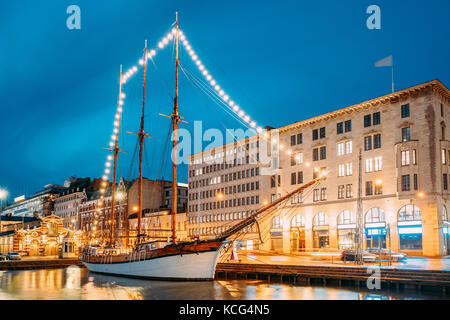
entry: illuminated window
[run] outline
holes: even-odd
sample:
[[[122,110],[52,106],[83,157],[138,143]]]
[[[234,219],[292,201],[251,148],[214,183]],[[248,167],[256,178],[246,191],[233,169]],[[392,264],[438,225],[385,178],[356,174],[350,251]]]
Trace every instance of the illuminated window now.
[[[291,227],[304,227],[305,225],[304,217],[300,214],[298,214],[294,216],[291,221]]]

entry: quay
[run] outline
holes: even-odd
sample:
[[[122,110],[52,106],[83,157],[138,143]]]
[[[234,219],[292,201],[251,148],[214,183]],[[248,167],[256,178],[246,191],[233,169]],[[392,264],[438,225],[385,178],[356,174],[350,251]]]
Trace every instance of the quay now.
[[[289,283],[303,285],[317,284],[327,286],[346,286],[367,287],[367,281],[369,277],[375,278],[377,275],[383,289],[391,289],[400,290],[404,289],[427,290],[441,290],[443,294],[450,293],[450,271],[438,270],[426,270],[391,268],[379,268],[379,275],[374,274],[370,267],[350,266],[318,266],[296,265],[264,264],[245,263],[218,263],[216,269],[216,279],[221,280],[221,279],[232,280],[236,279],[249,280],[262,280],[274,283]]]
[[[48,269],[65,268],[74,265],[80,267],[85,267],[79,259],[39,259],[37,260],[29,260],[7,261],[0,261],[0,270],[4,271],[7,270],[27,270],[44,269]]]

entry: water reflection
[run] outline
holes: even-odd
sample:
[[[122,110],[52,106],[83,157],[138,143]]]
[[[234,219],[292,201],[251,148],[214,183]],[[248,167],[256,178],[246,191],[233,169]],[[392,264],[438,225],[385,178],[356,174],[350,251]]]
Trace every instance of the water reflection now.
[[[220,299],[229,300],[233,299],[302,300],[379,300],[402,299],[441,299],[445,297],[414,292],[401,292],[397,293],[377,291],[362,290],[314,286],[297,286],[286,284],[273,284],[255,280],[245,281],[241,280],[204,282],[174,282],[152,281],[106,276],[91,273],[87,270],[76,267],[70,267],[65,269],[18,271],[0,271],[0,300],[10,299],[23,300],[35,299],[58,300],[109,300],[118,299],[123,300],[156,299],[172,299],[176,300],[191,299],[199,300],[214,299]]]

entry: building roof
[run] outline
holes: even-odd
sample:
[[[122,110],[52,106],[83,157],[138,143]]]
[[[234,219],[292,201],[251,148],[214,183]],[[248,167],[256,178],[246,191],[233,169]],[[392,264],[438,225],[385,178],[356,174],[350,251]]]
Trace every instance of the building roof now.
[[[436,79],[428,82],[423,83],[392,93],[369,100],[332,111],[324,114],[283,126],[278,128],[280,133],[300,128],[300,127],[310,125],[322,121],[331,119],[347,113],[366,108],[372,106],[391,101],[393,99],[397,99],[405,95],[418,92],[429,87],[440,93],[445,99],[450,100],[450,94],[449,90],[440,80]],[[206,152],[213,153],[216,151],[222,151],[225,146],[233,146],[236,142],[231,143],[190,155],[190,159],[194,159],[196,156],[201,155]],[[239,140],[242,141],[250,138]],[[260,135],[265,133],[261,133]]]

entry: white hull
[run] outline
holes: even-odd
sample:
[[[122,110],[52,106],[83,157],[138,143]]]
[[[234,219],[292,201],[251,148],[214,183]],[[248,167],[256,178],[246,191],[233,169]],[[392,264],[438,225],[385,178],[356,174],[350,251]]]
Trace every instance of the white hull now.
[[[153,279],[180,280],[210,280],[214,279],[216,266],[221,247],[216,251],[212,251],[189,254],[166,256],[140,261],[106,264],[83,262],[89,271],[120,276]]]

